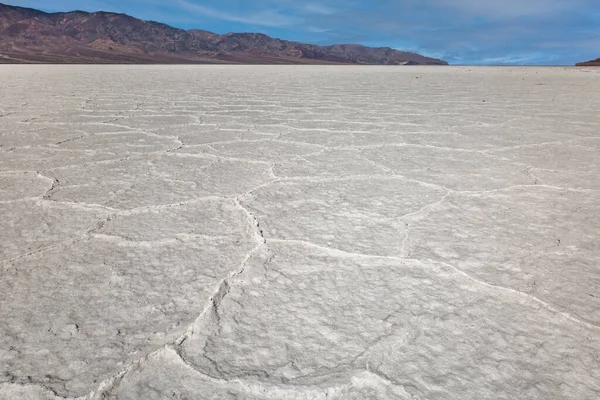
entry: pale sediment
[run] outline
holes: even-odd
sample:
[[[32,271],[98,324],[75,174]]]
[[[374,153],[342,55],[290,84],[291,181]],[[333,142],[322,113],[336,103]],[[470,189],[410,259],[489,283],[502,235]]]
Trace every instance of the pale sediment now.
[[[2,268],[0,314],[0,399],[112,398],[117,399],[207,398],[222,399],[594,399],[600,397],[600,208],[600,108],[598,71],[581,69],[489,68],[195,67],[0,67],[0,264]]]

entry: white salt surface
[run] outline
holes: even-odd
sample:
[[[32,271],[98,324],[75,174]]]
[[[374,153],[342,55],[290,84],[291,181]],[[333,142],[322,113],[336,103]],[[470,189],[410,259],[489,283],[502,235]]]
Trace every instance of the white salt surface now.
[[[599,399],[600,389],[600,70],[567,68],[349,67],[278,67],[0,66],[0,399],[414,399]]]

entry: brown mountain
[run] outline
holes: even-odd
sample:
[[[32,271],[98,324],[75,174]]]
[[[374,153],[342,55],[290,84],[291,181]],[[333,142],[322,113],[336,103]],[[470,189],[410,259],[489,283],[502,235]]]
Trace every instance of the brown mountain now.
[[[597,59],[585,62],[577,63],[576,66],[600,66],[600,58]]]
[[[0,63],[186,63],[239,63],[262,64],[325,64],[336,63],[351,64],[414,65],[418,64],[447,65],[445,61],[426,57],[413,53],[399,51],[389,48],[371,48],[359,45],[344,45],[320,46],[276,39],[258,33],[230,33],[222,35],[200,30],[182,30],[161,23],[140,20],[124,14],[101,12],[92,13],[77,11],[62,13],[47,13],[37,10],[0,4]]]

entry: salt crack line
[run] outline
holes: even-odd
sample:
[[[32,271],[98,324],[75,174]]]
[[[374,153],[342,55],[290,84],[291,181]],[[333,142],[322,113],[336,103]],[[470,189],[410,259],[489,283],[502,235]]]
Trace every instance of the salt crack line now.
[[[246,209],[241,203],[242,199],[252,196],[255,192],[261,189],[283,181],[284,181],[284,178],[275,177],[275,178],[256,187],[251,189],[235,198],[234,200],[239,207],[244,210],[245,213],[249,216],[251,220],[258,222],[251,212]],[[274,171],[273,174],[274,176]]]
[[[330,247],[319,245],[315,243],[303,240],[270,238],[266,241],[271,244],[296,245],[300,245],[317,249],[336,257],[354,258],[361,258],[378,259],[396,261],[409,261],[412,259],[403,258],[392,256],[387,256],[350,252]]]
[[[103,228],[106,223],[116,216],[114,213],[105,218],[95,222],[77,236],[77,234],[70,238],[48,246],[29,252],[20,254],[10,259],[0,260],[0,266],[5,266],[21,259],[29,257],[37,254],[41,254],[66,245],[72,245],[80,242],[90,237],[95,233]]]
[[[521,291],[507,287],[486,282],[486,281],[478,279],[459,268],[446,262],[431,260],[432,262],[441,264],[451,269],[469,279],[484,286],[504,291],[535,301],[550,311],[559,315],[570,321],[584,326],[593,330],[600,330],[600,325],[588,322],[573,316],[571,314],[561,311],[550,304],[536,297]],[[423,264],[425,263],[423,261],[416,259],[409,259]]]
[[[20,254],[10,259],[0,261],[0,267],[5,265],[10,264],[21,259],[29,257],[38,254],[44,253],[67,244],[73,244],[81,240],[81,238],[74,238],[63,241],[56,244],[45,247],[29,252]]]
[[[138,360],[131,363],[116,375],[106,380],[99,385],[98,389],[84,398],[87,400],[99,400],[105,398],[113,390],[131,373],[136,371],[142,366],[152,357],[163,351],[174,348],[178,348],[187,340],[194,336],[197,327],[202,326],[202,322],[210,315],[217,310],[223,300],[229,293],[231,289],[231,280],[243,273],[246,266],[258,251],[266,245],[266,240],[263,235],[259,222],[247,209],[243,207],[236,197],[235,203],[244,211],[248,221],[254,228],[254,235],[257,245],[250,251],[237,269],[231,272],[223,279],[218,283],[209,300],[197,318],[189,325],[184,334],[172,342]],[[179,357],[187,364],[183,357],[175,350]]]
[[[4,397],[2,388],[9,388],[9,393],[11,393],[10,388],[15,386],[27,389],[28,391],[27,393],[21,393],[24,395],[30,394],[34,394],[35,392],[28,390],[33,390],[38,389],[44,393],[42,398],[48,400],[54,399],[67,400],[88,400],[83,397],[73,398],[75,397],[66,397],[60,396],[57,392],[50,388],[43,385],[44,384],[28,383],[7,382],[3,383],[0,383],[0,393],[1,399],[9,399],[8,397]],[[15,398],[14,395],[11,400]],[[41,398],[36,396],[35,398]]]
[[[38,198],[33,199],[38,202],[38,205],[42,205],[42,202],[51,203],[51,204],[60,205],[72,208],[88,209],[96,209],[104,211],[115,214],[116,215],[123,211],[122,210],[100,204],[94,203],[90,203],[75,201],[64,201],[56,200],[49,198],[44,198],[40,199]]]
[[[428,204],[424,206],[418,210],[401,216],[400,215],[399,219],[410,218],[420,214],[428,210],[429,209],[441,204],[445,202],[448,197],[452,195],[456,191],[450,190],[438,201],[433,203]]]
[[[269,165],[268,161],[255,160],[239,157],[228,156],[222,154],[216,150],[213,151],[221,154],[203,153],[194,153],[178,152],[168,153],[172,156],[183,157],[191,157],[207,159],[208,158],[212,159],[216,159],[221,162],[224,161],[254,164]],[[186,145],[185,148],[190,149],[196,147],[209,147],[209,145]]]
[[[325,387],[320,387],[317,385],[290,385],[284,384],[278,385],[252,380],[247,380],[236,378],[231,380],[215,378],[200,371],[191,364],[174,348],[166,348],[161,351],[169,352],[188,369],[199,376],[200,379],[223,387],[266,399],[279,400],[283,398],[299,398],[311,400],[342,399],[346,389],[355,386],[381,386],[392,387],[402,398],[407,400],[412,398],[405,390],[404,386],[395,382],[376,371],[373,371],[367,364],[366,369],[358,369],[351,371],[343,376],[347,383],[339,383]]]
[[[342,399],[351,387],[387,387],[394,391],[398,398],[407,400],[413,398],[406,391],[404,386],[393,381],[367,366],[366,370],[361,369],[351,370],[346,374],[339,376],[346,382],[334,381],[330,386],[324,387],[317,385],[272,384],[255,380],[250,380],[238,378],[230,379],[216,378],[204,373],[185,360],[175,346],[167,345],[140,360],[130,369],[131,373],[146,363],[154,361],[162,356],[172,359],[170,361],[178,364],[190,371],[202,383],[212,384],[220,387],[224,390],[231,390],[255,397],[273,400],[300,398],[308,400]]]
[[[400,254],[406,255],[406,247],[409,239],[411,222],[410,218],[425,213],[436,206],[444,203],[449,196],[453,194],[453,191],[448,191],[439,201],[426,205],[418,210],[414,212],[406,214],[400,217],[401,220],[407,218],[410,220],[405,222],[405,235],[401,243],[400,248]]]
[[[187,340],[194,336],[196,331],[196,326],[201,326],[206,317],[213,313],[220,305],[231,289],[230,281],[237,276],[242,274],[247,264],[254,255],[263,245],[259,244],[252,250],[248,254],[237,270],[230,272],[228,276],[221,280],[217,285],[210,299],[197,318],[189,325],[184,334],[172,342],[131,363],[113,377],[109,378],[100,384],[97,390],[84,397],[87,400],[98,400],[105,399],[109,394],[113,390],[130,374],[138,370],[151,358],[159,354],[166,349],[178,348]],[[177,353],[183,361],[183,357]]]
[[[24,197],[16,199],[8,200],[4,200],[0,201],[0,205],[8,205],[10,204],[21,203],[36,202],[40,200],[40,196],[36,196],[34,197]]]
[[[187,200],[176,203],[165,204],[144,206],[131,209],[125,210],[118,209],[116,215],[119,216],[128,216],[141,214],[154,211],[158,211],[167,210],[173,208],[213,201],[216,202],[223,202],[231,200],[230,198],[218,196],[202,196]]]
[[[600,190],[596,189],[584,189],[555,186],[544,184],[521,184],[501,188],[484,190],[476,191],[458,191],[454,190],[452,191],[459,194],[470,195],[474,195],[492,193],[498,193],[504,191],[508,191],[521,188],[534,189],[548,189],[564,191],[568,191],[582,193],[598,192]]]
[[[588,322],[573,316],[567,312],[561,311],[552,305],[536,297],[521,291],[507,287],[486,282],[471,275],[457,267],[442,261],[432,260],[426,260],[432,263],[446,266],[466,278],[476,283],[489,288],[506,292],[526,298],[536,302],[552,312],[561,316],[570,321],[586,327],[593,330],[600,330],[600,325]],[[365,258],[398,261],[403,263],[410,262],[414,262],[423,266],[427,266],[426,262],[419,259],[407,257],[374,255],[359,253],[348,252],[343,250],[319,245],[308,241],[298,240],[276,239],[268,239],[268,243],[276,244],[278,243],[282,244],[301,245],[321,250],[333,256],[352,258]]]

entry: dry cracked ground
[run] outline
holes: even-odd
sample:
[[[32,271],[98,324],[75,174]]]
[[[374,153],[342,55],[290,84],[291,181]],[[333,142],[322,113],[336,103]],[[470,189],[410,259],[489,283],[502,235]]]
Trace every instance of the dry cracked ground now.
[[[600,81],[599,69],[413,67],[273,67],[7,66],[0,68],[0,399],[17,399],[379,399],[600,399]]]

